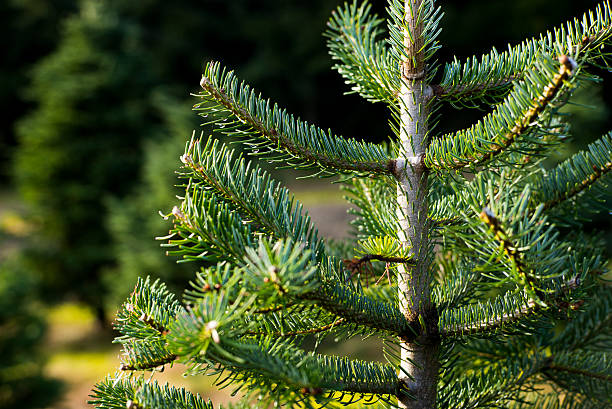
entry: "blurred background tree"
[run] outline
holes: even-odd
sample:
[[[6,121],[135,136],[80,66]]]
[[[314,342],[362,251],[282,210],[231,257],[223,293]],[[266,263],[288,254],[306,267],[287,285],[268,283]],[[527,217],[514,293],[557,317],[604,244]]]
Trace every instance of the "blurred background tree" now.
[[[37,102],[37,109],[19,121],[17,131],[19,144],[15,158],[16,183],[25,200],[30,206],[39,234],[27,254],[33,269],[39,273],[49,296],[75,295],[96,309],[101,322],[104,322],[103,291],[99,279],[100,268],[113,262],[109,236],[103,227],[106,213],[105,200],[109,194],[126,195],[139,172],[142,138],[158,131],[159,119],[149,100],[154,78],[150,70],[142,70],[142,62],[149,56],[138,45],[140,34],[138,27],[128,23],[122,24],[114,10],[98,7],[97,3],[86,1],[78,14],[67,19],[57,50],[39,62],[33,72],[33,81],[27,93]]]
[[[2,60],[0,64],[0,103],[3,108],[2,117],[0,124],[0,183],[8,178],[10,171],[10,158],[15,145],[14,122],[32,108],[34,104],[22,95],[30,80],[30,70],[40,59],[54,50],[58,42],[60,22],[68,15],[76,10],[76,0],[8,0],[0,2],[0,30],[4,40],[0,45],[2,53]]]

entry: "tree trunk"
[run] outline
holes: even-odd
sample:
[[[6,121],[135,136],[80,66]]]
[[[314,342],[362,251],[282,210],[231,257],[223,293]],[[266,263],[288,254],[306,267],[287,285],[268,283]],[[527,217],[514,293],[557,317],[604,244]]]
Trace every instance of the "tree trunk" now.
[[[400,112],[400,144],[401,148],[396,168],[396,176],[398,180],[398,216],[400,223],[399,237],[404,245],[409,247],[415,265],[400,264],[398,271],[398,280],[400,308],[408,320],[420,322],[422,327],[422,335],[412,342],[400,340],[401,352],[401,371],[400,376],[416,400],[400,396],[400,407],[415,409],[432,409],[436,407],[436,398],[439,364],[438,358],[439,340],[437,333],[437,313],[431,301],[431,275],[429,269],[429,256],[430,252],[427,213],[427,172],[423,164],[428,126],[428,101],[433,93],[426,81],[426,70],[423,51],[423,22],[418,13],[423,0],[405,0],[406,13],[405,20],[408,29],[404,33],[404,45],[408,58],[402,62],[402,87],[398,100]]]

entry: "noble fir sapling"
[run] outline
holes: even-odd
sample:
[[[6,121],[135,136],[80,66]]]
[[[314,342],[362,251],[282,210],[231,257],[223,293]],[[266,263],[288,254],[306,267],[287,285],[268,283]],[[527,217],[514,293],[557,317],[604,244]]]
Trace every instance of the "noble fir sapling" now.
[[[435,60],[442,13],[432,0],[389,0],[387,22],[370,13],[370,5],[356,1],[342,5],[331,17],[326,35],[337,69],[354,91],[368,100],[389,105],[395,137],[386,147],[344,138],[300,120],[264,98],[218,63],[208,63],[201,81],[202,91],[196,110],[223,135],[241,140],[245,149],[278,164],[342,178],[355,211],[356,239],[348,245],[325,242],[289,191],[240,154],[206,136],[192,137],[181,160],[185,194],[169,216],[175,221],[166,245],[185,261],[205,262],[181,301],[161,283],[142,278],[118,314],[116,324],[124,350],[120,371],[96,385],[91,402],[99,408],[213,408],[202,397],[168,386],[161,386],[142,373],[176,362],[186,363],[190,374],[218,375],[217,385],[231,387],[244,395],[242,407],[278,405],[309,407],[370,404],[406,408],[599,408],[612,406],[612,369],[609,352],[612,342],[612,294],[602,277],[607,267],[600,238],[583,227],[592,212],[606,211],[612,162],[612,133],[605,135],[585,149],[549,170],[542,163],[565,141],[569,131],[561,111],[577,87],[595,78],[588,69],[605,64],[612,31],[612,12],[607,0],[585,15],[539,37],[480,57],[438,65]],[[386,363],[368,362],[301,350],[305,336],[321,338],[331,335],[341,340],[354,336],[383,337]],[[492,105],[492,111],[471,127],[446,134],[435,132],[437,108],[448,103],[463,106]]]

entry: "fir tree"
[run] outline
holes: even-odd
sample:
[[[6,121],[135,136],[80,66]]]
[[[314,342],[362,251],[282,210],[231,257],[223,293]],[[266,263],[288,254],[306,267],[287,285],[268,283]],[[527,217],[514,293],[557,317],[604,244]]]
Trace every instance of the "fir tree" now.
[[[296,118],[268,100],[217,63],[208,63],[201,81],[202,92],[196,108],[219,133],[242,140],[245,149],[283,167],[305,169],[317,175],[338,177],[346,184],[349,200],[356,205],[356,240],[347,245],[329,243],[319,237],[307,214],[287,189],[246,158],[208,136],[193,136],[182,156],[183,200],[167,216],[175,221],[165,246],[185,261],[218,263],[200,270],[180,302],[160,281],[140,280],[118,314],[116,324],[124,350],[120,372],[95,385],[92,403],[101,408],[213,407],[200,397],[136,374],[179,361],[190,366],[189,374],[218,375],[218,386],[230,386],[244,394],[243,407],[251,407],[258,398],[264,408],[272,402],[290,407],[374,404],[407,408],[599,408],[611,406],[612,291],[601,280],[606,268],[601,239],[583,228],[590,215],[603,210],[612,166],[612,132],[549,170],[542,162],[567,140],[569,130],[559,109],[571,101],[572,91],[594,79],[588,69],[605,63],[612,30],[612,11],[607,1],[585,15],[547,33],[500,52],[494,49],[481,57],[439,65],[435,60],[442,12],[431,0],[389,0],[387,21],[372,14],[366,1],[343,4],[331,17],[327,37],[336,68],[355,92],[368,100],[389,105],[395,137],[385,147],[347,139]],[[304,338],[334,335],[339,341],[354,336],[380,336],[384,341],[385,363],[368,362],[303,350]],[[486,101],[493,109],[471,127],[446,134],[436,133],[437,111],[441,105],[480,106]]]

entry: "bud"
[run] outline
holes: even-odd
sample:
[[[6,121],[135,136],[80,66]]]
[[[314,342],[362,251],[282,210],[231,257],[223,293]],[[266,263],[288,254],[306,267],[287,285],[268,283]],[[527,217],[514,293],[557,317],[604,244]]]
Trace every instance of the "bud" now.
[[[178,206],[174,206],[172,210],[172,214],[178,219],[184,219],[185,217],[183,213],[179,208]]]
[[[219,321],[213,320],[206,325],[206,329],[210,331],[210,334],[214,342],[218,344],[220,343],[220,338],[218,333],[216,329],[219,325]]]
[[[569,70],[571,74],[578,66],[575,60],[570,57],[566,55],[562,55],[558,57],[559,62],[564,65]]]
[[[189,154],[185,154],[180,156],[180,159],[183,164],[189,165],[193,165],[193,161]]]

